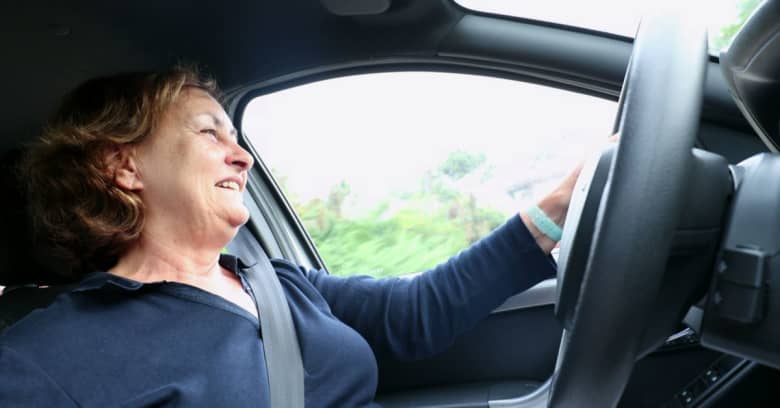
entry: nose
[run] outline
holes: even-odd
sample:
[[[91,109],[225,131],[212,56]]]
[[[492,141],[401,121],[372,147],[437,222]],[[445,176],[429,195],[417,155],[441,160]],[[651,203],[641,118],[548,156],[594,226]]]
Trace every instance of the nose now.
[[[250,169],[253,166],[254,160],[250,153],[247,151],[236,142],[232,142],[232,149],[230,153],[226,158],[228,164],[237,168],[241,171],[245,171]]]

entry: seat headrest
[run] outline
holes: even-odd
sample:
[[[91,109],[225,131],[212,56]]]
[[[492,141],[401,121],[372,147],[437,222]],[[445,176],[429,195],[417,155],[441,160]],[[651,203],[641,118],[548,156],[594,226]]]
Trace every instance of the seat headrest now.
[[[67,279],[53,273],[51,267],[45,266],[56,264],[37,249],[33,239],[32,228],[32,221],[28,210],[24,183],[21,176],[19,165],[23,154],[19,149],[3,154],[0,158],[0,188],[3,193],[0,203],[0,285],[7,286],[28,284],[51,285],[67,283]]]

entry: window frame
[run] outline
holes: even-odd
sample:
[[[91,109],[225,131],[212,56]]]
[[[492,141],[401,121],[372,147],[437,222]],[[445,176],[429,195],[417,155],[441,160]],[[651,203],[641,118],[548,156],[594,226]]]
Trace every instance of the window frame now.
[[[529,83],[618,102],[619,92],[598,91],[584,83],[573,81],[563,75],[559,78],[553,78],[517,67],[498,67],[488,64],[465,64],[461,61],[445,62],[439,59],[403,59],[389,58],[385,60],[375,60],[325,66],[271,78],[256,84],[250,88],[226,93],[225,104],[229,114],[233,118],[235,127],[240,130],[240,144],[251,153],[257,165],[250,171],[247,193],[256,208],[250,208],[250,225],[271,257],[283,257],[303,266],[323,270],[330,273],[325,262],[294,208],[287,198],[268,167],[243,132],[243,117],[250,102],[255,98],[282,90],[325,80],[367,74],[422,71],[486,76]]]

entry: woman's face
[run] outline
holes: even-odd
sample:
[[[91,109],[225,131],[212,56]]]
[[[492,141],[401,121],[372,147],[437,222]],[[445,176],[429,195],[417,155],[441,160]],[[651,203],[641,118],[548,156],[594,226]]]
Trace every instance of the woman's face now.
[[[252,156],[237,144],[236,133],[230,119],[219,103],[204,91],[194,88],[185,88],[175,103],[163,116],[155,131],[135,149],[133,156],[139,183],[136,188],[145,206],[146,220],[145,229],[164,231],[195,240],[204,235],[217,239],[231,239],[237,228],[248,220],[248,212],[243,203],[242,196],[247,180],[247,173],[253,163]]]

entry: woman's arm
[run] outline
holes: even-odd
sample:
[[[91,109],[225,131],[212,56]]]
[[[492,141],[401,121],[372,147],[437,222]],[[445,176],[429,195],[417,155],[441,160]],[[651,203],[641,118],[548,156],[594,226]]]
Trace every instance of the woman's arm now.
[[[51,407],[78,407],[79,405],[69,397],[65,391],[37,365],[12,349],[0,345],[0,395],[0,407],[28,407],[32,406]]]
[[[326,300],[335,316],[362,334],[378,355],[388,353],[401,359],[417,359],[437,353],[452,343],[456,336],[471,328],[512,295],[527,289],[540,281],[554,276],[555,266],[549,255],[557,243],[538,227],[527,212],[522,212],[490,234],[440,265],[413,278],[377,279],[366,277],[338,278],[319,271],[313,271],[307,275]],[[559,226],[563,225],[577,179],[582,169],[580,164],[548,195],[537,204],[547,221]]]
[[[515,216],[490,234],[440,265],[413,278],[376,279],[369,277],[356,277],[342,278],[329,275],[322,271],[309,271],[308,278],[326,299],[334,315],[363,335],[378,355],[389,354],[402,359],[419,359],[439,352],[452,343],[456,336],[471,328],[510,296],[526,289],[541,281],[554,275],[555,267],[548,255],[541,250],[519,216]]]

